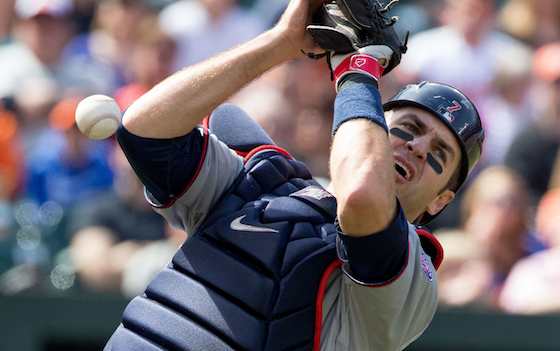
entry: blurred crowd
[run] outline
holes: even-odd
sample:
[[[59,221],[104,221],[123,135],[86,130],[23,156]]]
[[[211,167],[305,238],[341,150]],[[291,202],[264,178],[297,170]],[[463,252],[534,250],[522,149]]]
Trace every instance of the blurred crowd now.
[[[145,202],[142,187],[114,140],[91,141],[82,136],[73,122],[78,100],[93,93],[114,96],[123,111],[138,97],[173,72],[247,40],[272,27],[287,2],[281,0],[0,0],[0,236],[0,295],[33,291],[55,294],[86,291],[133,295],[142,292],[149,278],[166,263],[187,235],[170,227]],[[445,246],[446,258],[440,270],[440,298],[442,305],[482,307],[514,313],[543,313],[560,311],[560,231],[560,95],[560,0],[403,0],[394,12],[402,18],[396,27],[401,34],[411,31],[409,50],[399,67],[381,81],[382,96],[386,100],[407,83],[430,80],[452,84],[465,92],[477,104],[487,133],[481,166],[450,207],[430,226]],[[277,143],[308,164],[314,176],[328,184],[328,158],[334,90],[327,63],[304,58],[276,67],[230,99],[259,121]]]

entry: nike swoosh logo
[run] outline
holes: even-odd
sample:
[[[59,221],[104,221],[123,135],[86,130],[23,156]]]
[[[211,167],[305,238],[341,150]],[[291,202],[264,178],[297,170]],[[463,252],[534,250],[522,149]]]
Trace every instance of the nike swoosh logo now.
[[[230,227],[232,230],[239,231],[260,232],[278,233],[279,231],[271,228],[254,226],[241,223],[241,219],[242,221],[246,216],[246,214],[235,219],[230,223]]]

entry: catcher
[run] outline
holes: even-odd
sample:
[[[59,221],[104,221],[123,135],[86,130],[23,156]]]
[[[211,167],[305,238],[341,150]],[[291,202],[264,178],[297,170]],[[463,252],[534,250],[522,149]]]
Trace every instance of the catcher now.
[[[292,0],[278,24],[256,39],[202,63],[176,73],[143,96],[127,110],[118,135],[119,143],[145,186],[147,201],[173,225],[186,229],[191,235],[169,264],[150,284],[143,295],[133,299],[124,311],[123,320],[107,344],[105,351],[216,350],[401,350],[418,338],[430,323],[436,308],[436,271],[444,253],[433,236],[416,228],[438,214],[451,200],[480,156],[483,133],[475,107],[462,93],[449,86],[427,82],[407,87],[382,108],[377,87],[379,78],[397,65],[406,47],[391,28],[394,20],[385,15],[389,7],[371,0],[337,0],[324,4],[319,0]],[[274,66],[317,49],[316,42],[326,51],[338,91],[335,103],[331,164],[332,190],[326,191],[314,181],[305,166],[273,143],[266,133],[236,106],[220,104],[247,83]]]

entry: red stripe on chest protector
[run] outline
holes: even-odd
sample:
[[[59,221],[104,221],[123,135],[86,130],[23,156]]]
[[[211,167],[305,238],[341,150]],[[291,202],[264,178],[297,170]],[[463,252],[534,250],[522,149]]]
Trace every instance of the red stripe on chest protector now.
[[[261,145],[251,150],[250,152],[245,155],[245,157],[244,161],[246,162],[259,152],[267,150],[273,150],[278,152],[284,155],[289,159],[293,159],[289,152],[282,148],[275,145]]]
[[[331,275],[335,270],[341,268],[342,262],[337,259],[330,264],[325,270],[322,275],[319,287],[316,298],[316,304],[315,308],[316,312],[315,319],[315,327],[314,342],[313,351],[320,351],[320,342],[322,326],[323,310],[323,302],[325,295],[328,282]]]

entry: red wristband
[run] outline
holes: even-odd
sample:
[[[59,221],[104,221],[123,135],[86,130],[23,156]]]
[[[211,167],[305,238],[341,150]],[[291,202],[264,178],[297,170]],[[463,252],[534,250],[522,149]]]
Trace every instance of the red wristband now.
[[[360,54],[358,53],[345,58],[335,69],[334,72],[335,82],[338,83],[339,79],[348,74],[353,73],[359,73],[364,74],[371,77],[376,80],[380,80],[379,79],[383,73],[384,69],[375,58],[369,55],[365,54]]]

